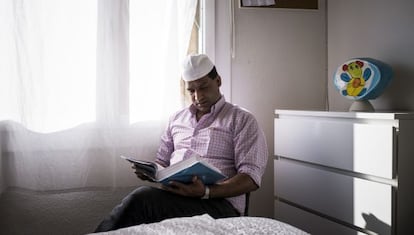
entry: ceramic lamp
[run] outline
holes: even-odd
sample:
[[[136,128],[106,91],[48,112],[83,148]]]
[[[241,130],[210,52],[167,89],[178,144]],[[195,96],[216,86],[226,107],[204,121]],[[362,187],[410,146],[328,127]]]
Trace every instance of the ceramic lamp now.
[[[376,110],[369,101],[378,97],[383,92],[390,82],[393,76],[393,71],[391,67],[382,61],[370,58],[355,58],[347,61],[338,67],[333,77],[333,82],[335,87],[339,92],[343,96],[354,101],[349,110],[350,111],[363,111],[367,112]]]

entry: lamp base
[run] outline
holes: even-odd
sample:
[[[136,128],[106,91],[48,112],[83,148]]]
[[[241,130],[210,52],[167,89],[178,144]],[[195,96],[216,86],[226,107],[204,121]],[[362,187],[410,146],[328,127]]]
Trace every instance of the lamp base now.
[[[369,100],[355,100],[351,105],[349,109],[350,112],[374,112],[375,110],[371,103],[370,104]]]

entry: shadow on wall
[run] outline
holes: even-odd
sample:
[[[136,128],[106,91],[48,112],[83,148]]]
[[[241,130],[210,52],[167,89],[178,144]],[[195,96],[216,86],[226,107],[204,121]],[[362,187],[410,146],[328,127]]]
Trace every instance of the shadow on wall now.
[[[413,88],[414,86],[414,81],[412,78],[414,73],[414,69],[406,66],[398,64],[393,65],[394,77],[390,84],[390,85],[380,97],[378,97],[378,102],[373,101],[377,104],[376,105],[381,106],[380,109],[402,111],[410,111],[414,110],[413,102],[414,98]]]
[[[374,215],[370,213],[371,214],[362,213],[362,216],[366,222],[366,224],[365,228],[371,231],[375,231],[379,233],[377,234],[391,234],[391,229],[390,225],[389,225],[384,222],[380,220]]]

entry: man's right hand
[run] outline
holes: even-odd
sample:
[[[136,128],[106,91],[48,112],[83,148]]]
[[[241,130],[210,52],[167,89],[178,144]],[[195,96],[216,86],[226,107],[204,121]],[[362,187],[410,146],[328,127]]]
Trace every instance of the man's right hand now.
[[[166,185],[162,184],[162,188],[166,190],[183,196],[200,198],[204,195],[206,186],[203,183],[197,176],[193,176],[192,181],[192,183],[186,184],[176,181],[171,181]]]

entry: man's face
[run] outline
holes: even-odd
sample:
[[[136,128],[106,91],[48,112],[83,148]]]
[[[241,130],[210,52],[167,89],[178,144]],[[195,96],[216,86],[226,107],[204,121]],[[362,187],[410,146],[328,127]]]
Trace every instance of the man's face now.
[[[221,79],[218,75],[214,80],[206,76],[197,80],[185,83],[186,89],[191,97],[192,102],[197,109],[200,114],[209,113],[211,108],[218,100],[221,96],[219,89],[221,83]]]

